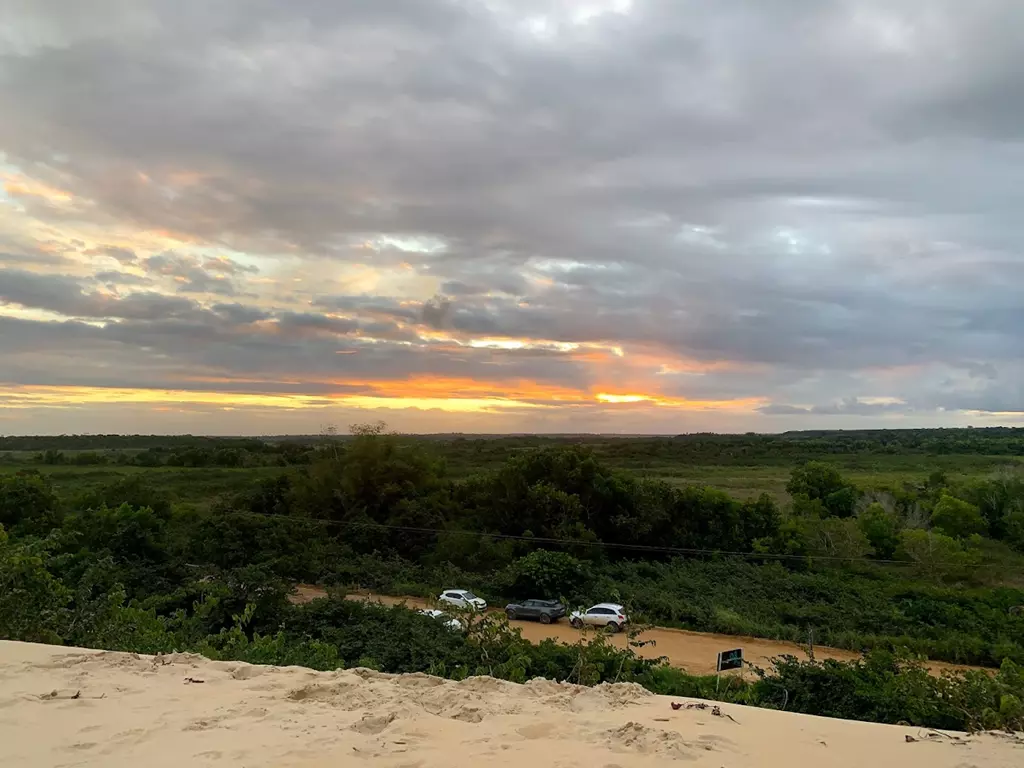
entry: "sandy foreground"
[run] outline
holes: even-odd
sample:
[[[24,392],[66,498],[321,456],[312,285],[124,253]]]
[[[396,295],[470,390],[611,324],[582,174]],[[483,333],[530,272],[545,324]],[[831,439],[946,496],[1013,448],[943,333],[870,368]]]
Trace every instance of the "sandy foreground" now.
[[[950,736],[913,728],[852,722],[726,705],[717,716],[710,707],[671,709],[672,698],[656,696],[630,683],[586,688],[540,680],[521,685],[480,677],[456,683],[424,675],[387,675],[363,669],[324,673],[296,667],[284,668],[212,661],[189,653],[156,657],[0,641],[0,765],[33,768],[56,766],[245,766],[379,766],[467,768],[483,765],[620,767],[665,765],[673,761],[717,768],[790,768],[803,765],[921,768],[1020,768],[1024,763],[1024,738],[995,734]]]

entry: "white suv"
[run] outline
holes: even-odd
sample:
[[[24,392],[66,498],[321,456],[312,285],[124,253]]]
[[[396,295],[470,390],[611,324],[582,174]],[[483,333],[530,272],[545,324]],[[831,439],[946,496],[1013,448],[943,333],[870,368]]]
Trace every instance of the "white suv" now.
[[[453,631],[459,631],[463,630],[463,626],[461,622],[456,619],[450,617],[442,611],[437,609],[422,609],[417,612],[420,614],[436,620],[443,621],[446,627]]]
[[[485,600],[474,595],[471,591],[459,589],[445,589],[437,600],[441,603],[445,603],[456,607],[482,611],[487,609],[487,604]]]
[[[610,603],[602,603],[593,606],[585,611],[579,610],[570,614],[570,622],[573,627],[580,628],[585,625],[604,627],[614,632],[619,632],[628,622],[628,618],[622,605]]]

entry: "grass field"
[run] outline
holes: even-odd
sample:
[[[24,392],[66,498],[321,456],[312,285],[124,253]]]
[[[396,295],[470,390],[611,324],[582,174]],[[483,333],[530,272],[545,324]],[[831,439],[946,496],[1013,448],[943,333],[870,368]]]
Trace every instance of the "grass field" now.
[[[31,454],[0,453],[0,474],[35,469],[49,478],[61,496],[72,496],[126,476],[145,475],[147,483],[167,493],[171,501],[200,507],[209,506],[219,495],[237,493],[262,479],[281,473],[281,467],[222,468],[142,467],[111,464],[98,466],[48,465],[31,461]],[[801,462],[791,460],[753,459],[748,464],[725,464],[685,463],[644,455],[632,455],[622,450],[623,439],[615,439],[615,452],[602,451],[603,444],[594,442],[595,452],[610,466],[644,476],[660,478],[676,485],[706,485],[720,489],[739,499],[749,499],[766,492],[783,504],[789,501],[785,488],[793,468]],[[974,455],[894,455],[830,454],[822,457],[840,467],[847,478],[864,490],[888,489],[924,482],[932,472],[943,471],[951,482],[986,476],[1003,469],[1024,467],[1024,459],[1017,457]],[[478,441],[485,450],[467,450],[463,444],[433,443],[432,448],[445,458],[447,474],[456,479],[499,467],[510,453],[487,443],[492,441]]]
[[[792,471],[792,466],[731,466],[710,465],[689,467],[679,466],[660,468],[629,468],[639,473],[657,477],[679,485],[708,485],[722,490],[737,498],[750,499],[766,491],[782,504],[790,500],[785,488]],[[988,461],[972,461],[959,465],[950,459],[975,459],[989,457],[941,457],[945,461],[938,462],[923,456],[919,462],[907,462],[905,457],[896,457],[899,461],[877,463],[873,466],[865,466],[860,462],[852,462],[852,468],[830,456],[829,459],[843,468],[843,475],[862,489],[882,489],[923,482],[931,472],[942,469],[951,481],[960,481],[988,475],[1011,464],[1003,457],[994,457]],[[1012,465],[1024,466],[1015,460]]]
[[[138,476],[145,478],[146,484],[167,495],[170,502],[197,508],[207,508],[221,496],[236,493],[250,487],[261,479],[279,474],[282,470],[277,467],[259,467],[232,469],[212,467],[200,468],[109,466],[51,466],[39,464],[0,465],[0,475],[27,470],[37,470],[51,481],[55,490],[61,497],[70,498],[127,477]]]

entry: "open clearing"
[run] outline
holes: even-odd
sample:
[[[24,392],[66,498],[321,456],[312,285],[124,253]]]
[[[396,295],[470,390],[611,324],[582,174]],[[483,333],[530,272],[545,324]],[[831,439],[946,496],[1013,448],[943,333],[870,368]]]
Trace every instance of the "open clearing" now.
[[[642,640],[653,640],[654,644],[635,649],[639,655],[649,658],[666,657],[670,664],[694,674],[712,674],[716,672],[717,653],[742,647],[745,660],[761,668],[769,668],[771,658],[789,654],[802,659],[807,659],[806,648],[795,643],[743,636],[696,632],[656,626],[643,634]],[[564,620],[547,626],[533,621],[514,621],[513,626],[521,630],[524,638],[534,643],[550,639],[569,644],[577,642],[582,634]],[[346,599],[371,601],[390,606],[403,604],[412,609],[435,607],[434,601],[413,597],[400,597],[365,594],[348,594]],[[815,658],[848,661],[859,658],[860,654],[852,651],[821,646],[814,646]],[[291,597],[292,601],[299,604],[327,596],[326,589],[309,585],[299,585]],[[935,675],[947,670],[977,668],[934,661],[927,664]],[[628,640],[624,633],[610,636],[611,644],[624,649]]]

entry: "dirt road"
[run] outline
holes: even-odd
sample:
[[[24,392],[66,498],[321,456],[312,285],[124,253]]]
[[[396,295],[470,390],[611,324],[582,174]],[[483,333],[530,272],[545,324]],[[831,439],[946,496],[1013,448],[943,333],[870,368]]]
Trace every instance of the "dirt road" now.
[[[641,639],[655,641],[654,645],[636,649],[639,654],[646,657],[667,657],[670,664],[696,674],[715,673],[718,652],[742,647],[745,660],[763,668],[768,668],[772,657],[788,654],[801,658],[808,658],[804,648],[794,643],[742,636],[705,633],[658,627],[645,632]],[[533,621],[517,621],[512,624],[521,630],[524,638],[536,643],[548,638],[567,643],[574,643],[580,638],[580,632],[563,620],[546,626]],[[432,607],[432,602],[418,598],[359,594],[350,594],[347,599],[375,601],[385,605],[405,604],[412,609]],[[814,651],[816,658],[847,661],[859,658],[860,654],[852,651],[815,645]],[[300,585],[292,595],[293,602],[304,603],[326,595],[326,591],[319,587]],[[943,662],[929,662],[928,667],[935,675],[946,669],[969,668]],[[611,642],[619,647],[625,647],[627,639],[623,634],[611,635]]]

